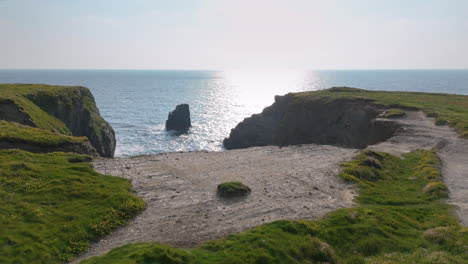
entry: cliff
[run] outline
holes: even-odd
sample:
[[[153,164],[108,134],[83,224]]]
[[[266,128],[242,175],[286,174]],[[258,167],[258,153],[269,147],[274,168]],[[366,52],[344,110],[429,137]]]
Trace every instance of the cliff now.
[[[370,145],[387,139],[392,136],[400,126],[393,122],[377,118],[384,110],[377,107],[369,100],[344,98],[329,100],[322,97],[312,101],[298,101],[293,93],[288,95],[275,97],[275,103],[269,107],[265,108],[261,114],[254,115],[238,124],[231,132],[230,136],[224,140],[224,146],[228,149],[244,148],[253,146],[311,144],[310,143],[356,148],[364,148]]]
[[[389,109],[397,108],[412,110],[422,110],[429,116],[436,118],[436,124],[440,125],[447,124],[455,128],[461,137],[468,138],[468,96],[430,93],[370,91],[345,87],[335,87],[330,89],[311,92],[291,93],[284,96],[277,96],[273,105],[266,108],[259,114],[255,114],[241,122],[231,131],[230,136],[223,141],[225,148],[231,149],[270,145],[289,145],[313,143],[335,145],[343,147],[360,148],[388,139],[399,129],[398,125],[390,119],[379,118],[390,116],[383,113]]]
[[[90,144],[100,156],[107,157],[113,157],[116,142],[114,132],[112,128],[100,115],[93,96],[87,88],[83,87],[74,87],[28,84],[0,84],[0,120],[10,121],[29,126],[68,136],[85,137],[88,139]],[[88,154],[93,154],[93,151],[86,147],[80,147],[80,149]],[[18,144],[18,149],[25,145]]]

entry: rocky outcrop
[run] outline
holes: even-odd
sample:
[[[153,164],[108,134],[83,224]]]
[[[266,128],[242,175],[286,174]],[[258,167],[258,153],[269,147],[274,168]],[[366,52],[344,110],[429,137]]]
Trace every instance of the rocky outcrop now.
[[[376,118],[384,111],[367,99],[349,99],[345,98],[335,99],[318,97],[312,100],[300,100],[293,94],[288,94],[284,96],[276,96],[274,104],[264,109],[261,114],[256,114],[244,120],[231,130],[230,136],[223,141],[224,145],[227,149],[245,148],[253,146],[311,144],[309,143],[332,145],[353,148],[362,148],[390,138],[400,127],[397,123],[390,120]]]
[[[189,106],[188,104],[181,104],[176,106],[175,110],[170,112],[167,119],[165,127],[166,127],[166,130],[174,130],[180,133],[185,133],[189,130],[191,126],[191,122]]]
[[[115,134],[111,126],[101,117],[93,96],[87,87],[74,87],[24,84],[16,84],[2,87],[4,93],[7,98],[3,98],[0,102],[0,120],[4,120],[11,121],[60,133],[79,137],[83,136],[88,138],[91,144],[100,155],[104,157],[113,157],[116,145]],[[9,89],[15,92],[7,93]]]

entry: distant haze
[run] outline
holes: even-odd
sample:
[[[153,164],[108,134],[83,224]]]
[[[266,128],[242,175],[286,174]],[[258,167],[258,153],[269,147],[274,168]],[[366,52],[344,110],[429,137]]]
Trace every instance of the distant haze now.
[[[277,70],[337,69],[361,69],[468,68],[468,1],[463,0],[236,0],[59,0],[0,0],[0,68],[162,69]]]

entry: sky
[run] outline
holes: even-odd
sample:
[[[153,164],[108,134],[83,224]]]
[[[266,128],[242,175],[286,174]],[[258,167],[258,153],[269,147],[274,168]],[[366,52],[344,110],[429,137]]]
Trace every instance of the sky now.
[[[100,69],[148,69],[275,70],[351,69],[425,69],[468,68],[468,1],[464,0],[0,0],[0,68]]]

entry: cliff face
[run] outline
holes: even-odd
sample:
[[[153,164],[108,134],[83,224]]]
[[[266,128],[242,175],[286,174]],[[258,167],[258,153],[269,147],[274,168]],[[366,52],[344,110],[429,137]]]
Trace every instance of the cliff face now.
[[[41,91],[35,94],[29,95],[28,98],[46,112],[62,121],[74,136],[84,136],[88,138],[93,146],[102,157],[113,157],[116,144],[114,130],[100,115],[93,96],[87,88],[81,87],[77,87],[60,93],[53,94]]]
[[[396,123],[389,120],[376,119],[383,110],[373,105],[371,100],[362,99],[330,98],[318,98],[314,100],[299,100],[293,93],[275,97],[275,103],[269,107],[265,108],[261,114],[256,114],[244,120],[231,130],[230,136],[223,141],[224,145],[227,149],[245,148],[255,146],[308,144],[312,143],[319,144],[334,145],[352,148],[364,148],[369,145],[385,140],[392,136],[399,127]]]
[[[116,143],[113,129],[100,115],[93,96],[87,88],[81,87],[69,87],[59,86],[37,85],[17,84],[15,85],[0,85],[0,96],[5,97],[0,103],[0,120],[6,120],[59,133],[66,135],[72,135],[78,137],[87,137],[90,143],[100,156],[107,157],[113,157]]]

